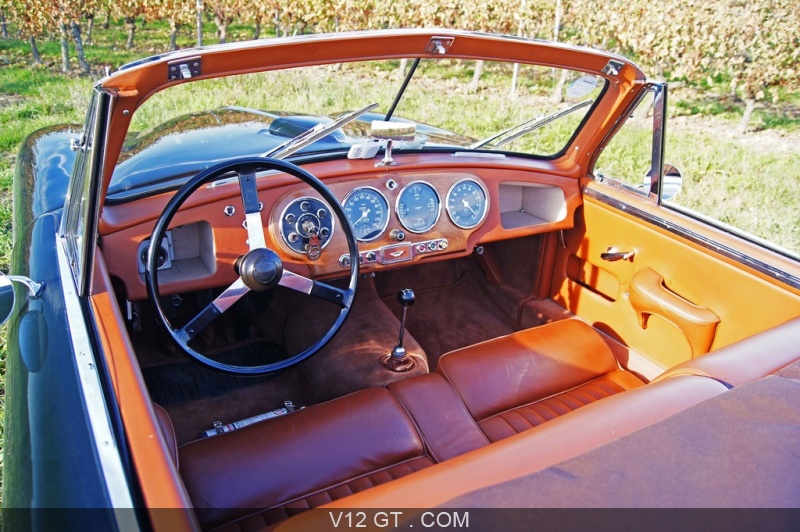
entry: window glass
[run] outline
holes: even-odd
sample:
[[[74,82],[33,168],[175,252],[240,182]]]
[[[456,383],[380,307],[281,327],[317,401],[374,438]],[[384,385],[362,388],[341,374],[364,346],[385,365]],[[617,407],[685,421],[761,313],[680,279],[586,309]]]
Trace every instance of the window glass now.
[[[369,140],[371,121],[384,119],[392,106],[414,61],[384,60],[306,67],[233,76],[175,85],[156,93],[135,112],[109,188],[110,196],[171,181],[183,180],[206,167],[236,156],[263,154],[313,126],[376,102],[377,108],[314,143],[299,150],[299,154],[345,153],[352,144]],[[516,152],[542,157],[554,157],[564,149],[607,86],[603,77],[544,66],[441,58],[421,59],[391,117],[392,121],[417,124],[415,137],[394,143],[394,151],[436,149],[474,149]],[[198,160],[197,153],[186,146],[202,146],[203,157]]]
[[[671,200],[665,201],[665,205],[689,210],[717,221],[796,254],[800,254],[800,146],[797,141],[774,130],[750,131],[742,135],[735,132],[737,122],[707,117],[701,122],[697,117],[678,117],[668,118],[666,153],[665,159],[678,167],[683,175],[682,190]]]
[[[600,155],[596,163],[594,172],[595,176],[613,180],[643,194],[648,194],[649,186],[644,185],[650,181],[646,179],[651,167],[653,138],[653,111],[655,96],[654,91],[650,90],[643,95],[636,107],[628,116],[625,122]]]

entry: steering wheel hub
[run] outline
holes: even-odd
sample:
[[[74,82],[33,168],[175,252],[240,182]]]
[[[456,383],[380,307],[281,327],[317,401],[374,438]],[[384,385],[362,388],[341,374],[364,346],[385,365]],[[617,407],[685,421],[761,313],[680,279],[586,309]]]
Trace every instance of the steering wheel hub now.
[[[238,273],[246,286],[254,291],[264,291],[277,285],[282,276],[283,270],[283,265],[281,259],[274,251],[264,248],[260,248],[248,252],[237,260],[237,267]]]

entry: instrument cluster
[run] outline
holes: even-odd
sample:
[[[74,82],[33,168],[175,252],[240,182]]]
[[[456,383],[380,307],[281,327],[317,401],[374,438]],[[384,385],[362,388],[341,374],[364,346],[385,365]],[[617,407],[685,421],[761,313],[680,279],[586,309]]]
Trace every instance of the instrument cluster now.
[[[401,226],[410,233],[423,234],[434,228],[440,217],[442,209],[442,201],[436,188],[426,181],[418,180],[409,183],[403,187],[397,196],[394,207],[395,214]],[[343,203],[344,210],[359,242],[372,242],[384,234],[389,222],[389,203],[385,196],[376,188],[366,186],[355,188],[348,194]],[[488,210],[488,195],[482,184],[473,179],[467,178],[458,181],[452,185],[446,195],[444,205],[453,224],[464,229],[472,229],[482,222]]]
[[[470,174],[407,175],[408,180],[401,185],[392,179],[382,177],[380,185],[376,181],[348,186],[345,182],[331,187],[342,200],[342,208],[358,242],[362,243],[360,257],[362,264],[389,264],[410,260],[419,255],[444,252],[456,240],[463,243],[466,238],[466,232],[476,228],[485,220],[489,209],[489,197],[486,187],[477,177]],[[337,220],[326,204],[306,194],[296,194],[282,211],[277,227],[284,244],[292,251],[314,260],[333,239]],[[335,249],[338,267],[349,267],[350,256]],[[440,224],[444,210],[450,223]]]

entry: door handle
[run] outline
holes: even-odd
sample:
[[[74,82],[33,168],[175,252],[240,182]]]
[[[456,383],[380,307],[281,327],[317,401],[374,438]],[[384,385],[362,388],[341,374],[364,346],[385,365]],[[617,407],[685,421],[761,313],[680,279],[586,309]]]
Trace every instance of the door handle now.
[[[684,335],[688,341],[694,357],[707,353],[711,347],[720,318],[708,308],[694,304],[672,291],[668,289],[662,276],[650,268],[643,268],[634,275],[629,288],[629,300],[639,318],[639,324],[643,329],[647,328],[648,319],[650,315],[656,315],[675,325]]]
[[[618,251],[616,247],[609,247],[606,251],[600,255],[601,259],[612,262],[620,260],[628,260],[632,259],[635,254],[635,250],[631,250],[626,252]]]

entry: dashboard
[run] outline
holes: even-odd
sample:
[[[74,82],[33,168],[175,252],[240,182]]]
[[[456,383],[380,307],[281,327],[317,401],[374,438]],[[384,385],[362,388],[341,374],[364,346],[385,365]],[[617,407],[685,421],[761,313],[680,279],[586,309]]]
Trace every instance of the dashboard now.
[[[387,171],[364,165],[359,171],[331,171],[331,163],[324,163],[328,175],[309,167],[339,200],[357,241],[362,273],[432,260],[441,260],[469,255],[481,243],[570,228],[573,223],[575,209],[581,204],[579,179],[519,169],[518,165],[492,165],[488,167],[406,168]],[[159,284],[163,295],[228,285],[237,279],[233,266],[237,258],[247,252],[247,233],[237,184],[230,179],[204,186],[190,197],[174,218],[159,250]],[[286,269],[311,278],[331,278],[347,274],[351,262],[341,224],[327,203],[311,187],[288,176],[274,173],[257,177],[266,245],[278,253]],[[124,204],[106,205],[102,213],[100,245],[109,273],[121,281],[129,301],[146,299],[143,258],[155,220],[172,194],[167,193]]]

